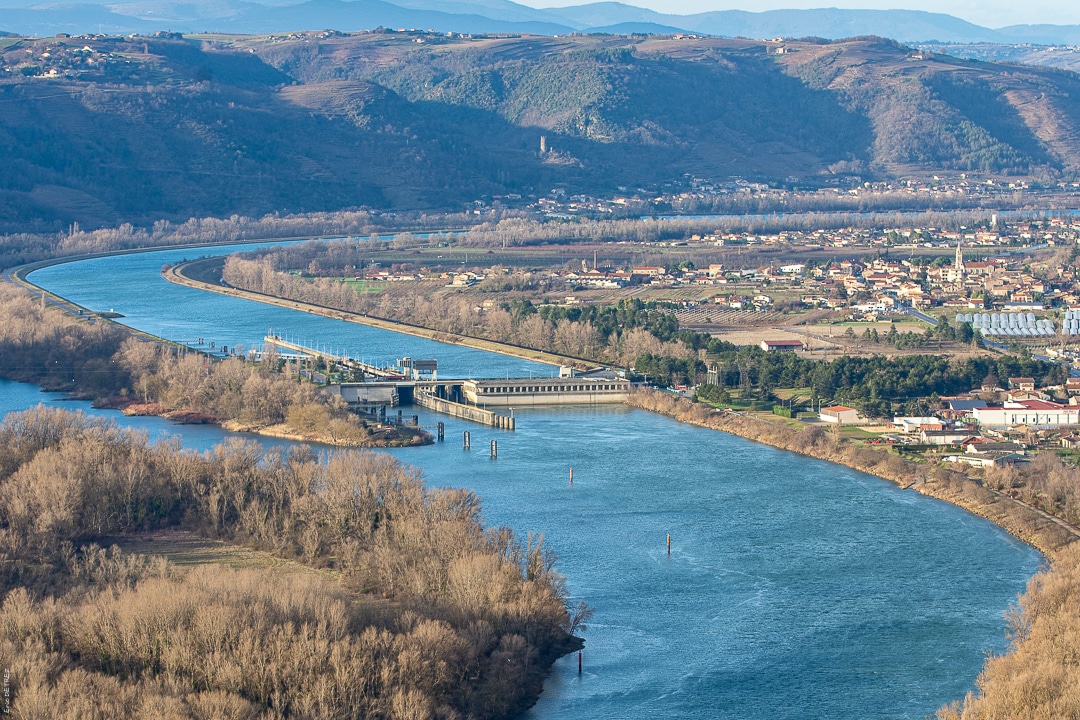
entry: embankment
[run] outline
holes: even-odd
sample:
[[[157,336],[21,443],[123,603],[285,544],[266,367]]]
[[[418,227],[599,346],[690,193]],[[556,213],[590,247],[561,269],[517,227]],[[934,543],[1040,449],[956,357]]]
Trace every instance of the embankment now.
[[[345,311],[333,308],[206,282],[194,278],[199,263],[212,262],[216,258],[179,264],[165,269],[162,274],[165,279],[176,284],[280,307],[297,310],[395,332],[421,337],[443,343],[453,344],[545,364],[560,366],[564,365],[582,369],[596,369],[596,364],[582,359],[537,350],[520,346],[472,337],[447,333],[393,320]]]
[[[940,467],[913,461],[883,450],[857,446],[819,426],[808,426],[797,429],[784,422],[775,422],[715,408],[652,390],[641,390],[633,393],[627,402],[632,406],[660,413],[681,421],[733,434],[743,438],[839,464],[880,477],[925,495],[951,503],[993,522],[1014,536],[1050,556],[1066,546],[1080,539],[1080,529],[1015,499],[987,487],[967,475]]]

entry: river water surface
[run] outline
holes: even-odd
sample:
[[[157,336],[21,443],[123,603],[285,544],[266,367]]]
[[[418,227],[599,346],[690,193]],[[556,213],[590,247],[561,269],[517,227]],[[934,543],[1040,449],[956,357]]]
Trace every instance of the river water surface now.
[[[517,431],[499,431],[420,410],[422,424],[445,421],[448,441],[434,446],[396,450],[394,455],[423,469],[430,484],[469,487],[483,498],[487,522],[542,534],[556,554],[574,600],[584,599],[597,610],[587,632],[582,675],[574,657],[557,662],[539,703],[525,715],[528,720],[686,718],[761,719],[922,718],[971,689],[986,654],[1005,650],[1003,613],[1039,566],[1040,555],[981,518],[865,474],[626,407],[519,409]],[[269,328],[371,359],[437,357],[445,377],[550,376],[551,367],[171,285],[158,276],[162,264],[202,253],[189,250],[135,254],[70,263],[36,271],[31,280],[92,310],[116,310],[133,327],[172,339],[206,338],[220,345],[256,347]],[[178,432],[188,447],[204,449],[228,435],[218,428],[176,426],[157,418],[125,418],[109,412],[122,424],[142,428],[154,438]],[[42,400],[89,410],[85,403],[66,401],[21,384],[0,384],[0,411],[29,407]],[[498,439],[499,459],[488,458],[488,440]],[[472,431],[472,451],[462,449],[463,430]]]

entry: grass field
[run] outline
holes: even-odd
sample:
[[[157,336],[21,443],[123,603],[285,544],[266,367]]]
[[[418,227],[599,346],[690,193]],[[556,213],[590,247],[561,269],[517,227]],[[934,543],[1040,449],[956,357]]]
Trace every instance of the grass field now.
[[[360,280],[355,280],[344,278],[336,278],[343,282],[356,292],[364,294],[378,294],[384,291],[387,287],[387,283],[383,282]]]
[[[235,568],[273,569],[287,573],[308,573],[323,572],[294,561],[283,559],[268,553],[201,537],[191,532],[179,530],[167,530],[106,539],[100,545],[117,545],[123,552],[163,557],[176,566],[187,567],[205,564],[220,564]]]

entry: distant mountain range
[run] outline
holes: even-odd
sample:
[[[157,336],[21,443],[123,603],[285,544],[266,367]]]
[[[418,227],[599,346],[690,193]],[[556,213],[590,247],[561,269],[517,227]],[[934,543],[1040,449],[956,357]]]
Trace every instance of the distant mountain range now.
[[[601,2],[565,8],[536,9],[505,0],[309,0],[300,3],[233,0],[136,0],[96,3],[41,2],[37,0],[0,0],[0,31],[43,37],[60,33],[79,34],[90,33],[123,34],[161,31],[254,34],[330,29],[347,32],[375,28],[413,28],[471,34],[516,34],[563,35],[572,33],[649,34],[691,33],[724,37],[771,38],[819,37],[829,39],[874,35],[905,42],[980,43],[1068,45],[1080,43],[1080,25],[1019,25],[995,29],[982,27],[945,14],[904,10],[863,10],[825,9],[752,12],[729,10],[687,15],[666,14],[615,2]]]

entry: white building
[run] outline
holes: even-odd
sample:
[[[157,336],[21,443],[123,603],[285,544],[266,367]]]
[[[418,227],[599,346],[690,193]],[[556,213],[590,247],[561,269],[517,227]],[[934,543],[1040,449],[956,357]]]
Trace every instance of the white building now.
[[[840,425],[854,425],[860,423],[862,419],[860,418],[856,409],[840,405],[824,407],[819,410],[819,419],[824,422],[834,423]]]
[[[1034,428],[1050,428],[1080,424],[1080,407],[1068,406],[1042,400],[1020,400],[1006,402],[1000,407],[974,408],[970,416],[981,426],[997,428],[1005,428],[1022,425]]]

